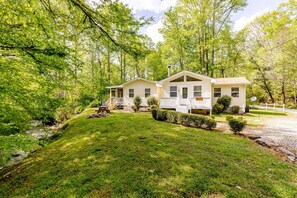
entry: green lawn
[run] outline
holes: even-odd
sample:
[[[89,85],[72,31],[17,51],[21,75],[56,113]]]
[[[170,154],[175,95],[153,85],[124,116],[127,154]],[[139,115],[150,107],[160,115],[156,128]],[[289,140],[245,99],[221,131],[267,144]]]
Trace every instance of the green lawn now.
[[[246,121],[247,119],[247,124],[251,126],[259,126],[264,125],[263,122],[264,119],[275,117],[287,116],[287,114],[282,112],[265,110],[257,109],[251,109],[249,113],[242,115],[232,115],[230,116],[239,117],[243,117]],[[226,116],[231,115],[227,113],[223,113],[219,115],[213,115],[215,116],[215,120],[219,122],[226,122]]]
[[[257,197],[297,197],[297,169],[296,165],[282,161],[268,151],[248,140],[229,134],[186,127],[153,120],[150,114],[144,113],[127,113],[115,112],[109,118],[93,119],[85,119],[89,111],[70,121],[68,126],[60,138],[46,147],[25,160],[19,165],[12,168],[0,171],[0,197],[84,197],[118,197],[122,196],[131,197],[156,197],[163,196],[192,197],[196,196]]]

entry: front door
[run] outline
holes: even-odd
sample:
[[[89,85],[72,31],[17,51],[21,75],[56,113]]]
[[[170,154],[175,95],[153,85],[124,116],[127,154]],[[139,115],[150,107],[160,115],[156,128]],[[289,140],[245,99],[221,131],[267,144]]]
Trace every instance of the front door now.
[[[183,87],[182,90],[182,97],[183,99],[187,99],[188,97],[188,88],[187,87]]]
[[[186,87],[182,87],[181,99],[180,100],[180,105],[186,105],[187,104],[188,92],[188,88]]]

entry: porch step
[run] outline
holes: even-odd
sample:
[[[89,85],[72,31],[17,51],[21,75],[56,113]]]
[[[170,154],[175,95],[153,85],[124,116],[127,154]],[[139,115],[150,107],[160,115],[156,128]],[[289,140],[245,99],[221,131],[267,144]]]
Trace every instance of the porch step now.
[[[177,107],[176,105],[176,110],[177,112],[188,113],[188,108],[189,107],[185,106],[178,105]]]

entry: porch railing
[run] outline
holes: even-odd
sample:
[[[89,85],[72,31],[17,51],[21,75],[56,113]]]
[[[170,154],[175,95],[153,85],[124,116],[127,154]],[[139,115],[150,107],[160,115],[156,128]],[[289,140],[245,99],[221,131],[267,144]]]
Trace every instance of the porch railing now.
[[[211,109],[211,98],[209,97],[201,97],[201,99],[199,100],[195,98],[187,98],[186,101],[186,105],[187,105],[189,109]],[[163,108],[176,108],[176,106],[181,105],[180,102],[180,98],[161,98],[160,101],[160,107]]]
[[[200,101],[195,98],[187,98],[186,101],[186,105],[187,105],[189,109],[211,109],[212,105],[211,104],[211,98],[209,97],[201,97]],[[181,105],[180,102],[180,98],[161,98],[160,101],[160,108],[176,108],[176,106]]]
[[[178,100],[178,98],[160,98],[160,108],[176,108]]]

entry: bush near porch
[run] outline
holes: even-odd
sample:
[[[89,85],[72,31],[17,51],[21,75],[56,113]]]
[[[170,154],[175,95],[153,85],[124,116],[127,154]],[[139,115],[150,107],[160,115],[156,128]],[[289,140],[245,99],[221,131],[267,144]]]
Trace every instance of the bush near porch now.
[[[211,130],[215,128],[216,126],[216,122],[213,118],[205,116],[192,114],[185,113],[181,113],[174,111],[170,111],[159,109],[155,109],[153,110],[152,111],[152,116],[155,120],[164,121],[165,121],[176,124],[181,124],[181,125],[189,127],[204,128]]]

